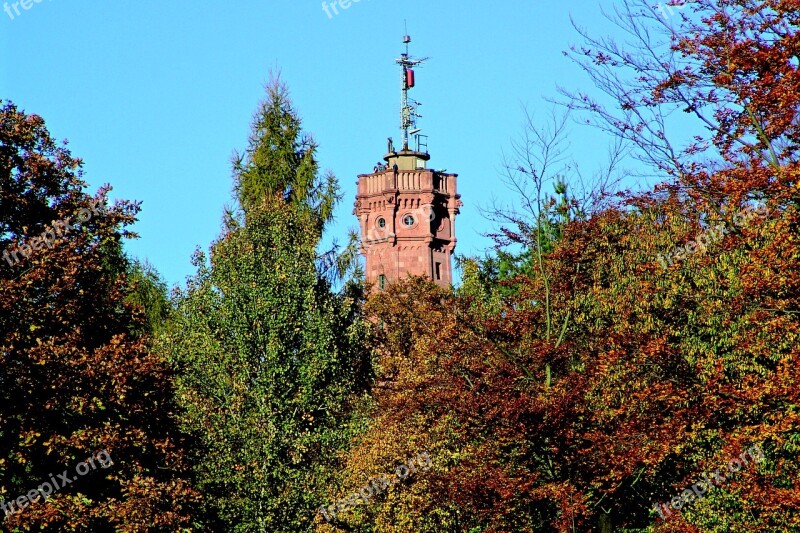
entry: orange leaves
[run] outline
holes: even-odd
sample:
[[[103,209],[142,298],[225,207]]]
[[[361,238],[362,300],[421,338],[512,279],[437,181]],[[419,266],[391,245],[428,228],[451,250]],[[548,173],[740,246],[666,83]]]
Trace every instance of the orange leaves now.
[[[552,272],[570,272],[578,260],[583,266],[574,284],[554,284],[553,302],[574,301],[568,339],[558,351],[538,337],[543,317],[537,299],[536,279],[519,280],[520,291],[494,313],[486,312],[480,300],[443,295],[416,279],[376,297],[368,306],[381,326],[377,340],[383,369],[392,371],[379,377],[373,426],[353,453],[369,448],[376,461],[382,461],[384,444],[409,434],[452,459],[433,481],[442,488],[432,503],[445,517],[452,505],[464,510],[470,525],[501,529],[520,523],[568,529],[573,520],[583,528],[610,518],[616,525],[633,527],[652,522],[649,503],[660,494],[669,494],[718,458],[745,444],[763,444],[766,456],[784,455],[787,462],[798,455],[796,449],[776,453],[775,447],[796,424],[798,399],[796,338],[800,335],[794,272],[800,270],[797,233],[777,223],[779,212],[761,222],[770,229],[746,228],[722,250],[708,251],[708,260],[687,259],[692,264],[665,271],[644,267],[659,242],[687,235],[693,226],[680,220],[691,215],[692,206],[672,199],[652,202],[648,208],[665,210],[676,223],[654,226],[641,212],[603,214],[584,224],[572,226],[548,260]],[[790,477],[765,470],[746,474],[730,484],[730,491],[695,505],[705,513],[710,505],[719,514],[741,505],[765,514],[760,524],[790,524],[794,517],[778,518],[784,496],[774,489]],[[696,531],[706,518],[692,514],[658,526],[661,531]],[[522,371],[524,364],[542,376],[545,363],[553,365],[553,382],[549,389]],[[731,515],[730,520],[742,527],[751,518]],[[412,512],[416,524],[424,524],[423,509]],[[781,253],[764,251],[780,245]]]

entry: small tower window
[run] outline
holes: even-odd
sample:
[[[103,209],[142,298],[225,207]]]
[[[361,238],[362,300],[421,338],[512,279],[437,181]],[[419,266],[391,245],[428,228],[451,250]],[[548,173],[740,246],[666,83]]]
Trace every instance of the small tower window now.
[[[435,266],[435,278],[437,281],[441,280],[441,263],[436,261]]]
[[[381,290],[385,289],[386,282],[386,278],[384,274],[381,274],[379,277],[379,287]]]
[[[383,228],[387,227],[386,226],[386,222],[385,218],[381,217],[379,219],[378,217],[377,223],[378,227]]]
[[[411,214],[407,215],[403,218],[403,223],[407,226],[413,226],[415,223],[415,219]]]

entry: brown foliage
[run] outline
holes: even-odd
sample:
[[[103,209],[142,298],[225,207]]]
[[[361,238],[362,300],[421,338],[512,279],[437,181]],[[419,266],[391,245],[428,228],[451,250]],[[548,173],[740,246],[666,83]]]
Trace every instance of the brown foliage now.
[[[149,349],[149,338],[130,335],[144,320],[142,313],[123,304],[128,289],[120,239],[131,234],[122,229],[133,221],[139,206],[124,201],[80,224],[49,247],[43,246],[14,267],[3,261],[0,277],[0,492],[5,500],[13,500],[67,469],[74,475],[75,465],[102,450],[107,450],[115,463],[110,469],[90,472],[43,501],[5,519],[8,528],[61,531],[115,529],[123,531],[175,530],[190,523],[189,511],[197,498],[188,481],[183,438],[174,428],[170,368]],[[102,188],[95,200],[81,191],[80,162],[51,141],[41,118],[18,111],[11,103],[0,110],[0,202],[2,206],[0,246],[12,249],[42,233],[52,221],[73,217],[97,200],[104,205],[108,188]]]

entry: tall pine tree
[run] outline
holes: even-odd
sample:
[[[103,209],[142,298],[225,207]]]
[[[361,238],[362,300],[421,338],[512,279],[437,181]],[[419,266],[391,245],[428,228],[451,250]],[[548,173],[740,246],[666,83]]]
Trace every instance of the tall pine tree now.
[[[185,425],[202,441],[195,466],[212,515],[229,531],[307,531],[318,506],[326,499],[335,469],[338,451],[347,444],[353,427],[347,416],[368,378],[368,359],[362,345],[366,327],[358,313],[362,299],[356,285],[348,284],[342,293],[334,293],[318,267],[317,249],[338,197],[335,177],[319,177],[313,139],[304,135],[284,85],[274,80],[254,119],[248,150],[233,161],[237,209],[227,214],[222,235],[211,247],[210,261],[199,251],[194,258],[198,272],[175,298],[176,312],[161,340],[180,370],[178,396],[186,411]]]

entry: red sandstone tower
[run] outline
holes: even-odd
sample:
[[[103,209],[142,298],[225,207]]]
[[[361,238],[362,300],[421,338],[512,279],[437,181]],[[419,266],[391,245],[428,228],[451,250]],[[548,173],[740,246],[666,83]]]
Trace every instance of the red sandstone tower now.
[[[366,279],[381,288],[409,274],[428,276],[441,286],[448,287],[452,282],[451,258],[456,245],[455,219],[462,204],[456,187],[457,175],[426,169],[430,158],[424,138],[416,124],[418,102],[409,99],[408,92],[415,84],[414,67],[425,61],[411,58],[407,52],[411,37],[405,36],[406,52],[396,61],[402,68],[402,92],[401,129],[403,133],[402,149],[396,151],[390,137],[387,154],[383,158],[386,163],[377,165],[371,174],[359,175],[354,214],[359,218],[361,234],[361,250],[366,260]],[[409,149],[409,134],[414,135],[415,149]]]

